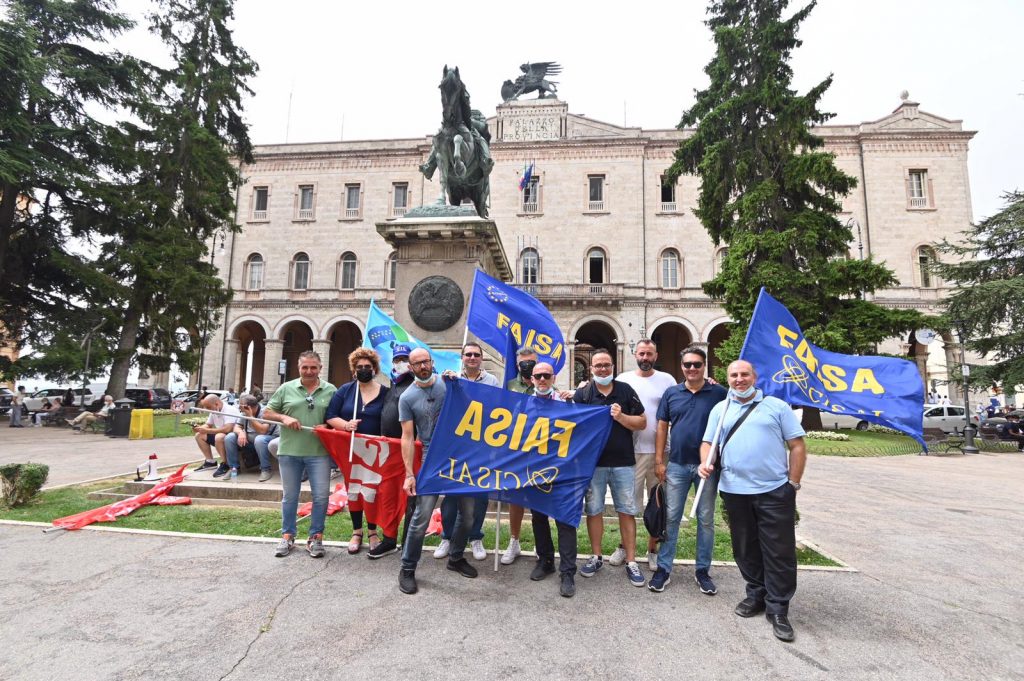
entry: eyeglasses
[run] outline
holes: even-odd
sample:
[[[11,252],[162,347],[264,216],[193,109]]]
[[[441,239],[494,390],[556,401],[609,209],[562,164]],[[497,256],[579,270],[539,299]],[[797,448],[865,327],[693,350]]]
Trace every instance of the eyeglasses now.
[[[534,373],[533,376],[534,379],[546,380],[550,380],[554,377],[552,373],[542,372],[544,373]]]
[[[355,367],[357,371],[360,370],[373,370],[373,366],[371,365],[358,365]]]
[[[601,364],[591,364],[592,368],[597,369],[611,369],[613,365],[610,363],[603,363]]]
[[[313,410],[315,407],[314,400],[313,396],[309,395],[308,394],[305,398],[307,405],[309,410]]]
[[[427,360],[423,360],[409,363],[413,367],[422,366],[427,366],[431,364],[433,360],[429,359]]]
[[[682,362],[682,366],[687,369],[696,368],[701,368],[704,366],[704,362]]]

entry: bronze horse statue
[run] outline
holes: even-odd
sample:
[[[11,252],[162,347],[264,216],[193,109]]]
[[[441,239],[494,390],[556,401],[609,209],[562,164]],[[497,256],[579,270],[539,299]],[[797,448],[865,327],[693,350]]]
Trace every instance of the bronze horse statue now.
[[[485,119],[481,113],[470,108],[470,97],[460,77],[458,67],[450,69],[445,65],[440,86],[442,105],[442,126],[433,138],[432,149],[428,160],[418,168],[428,180],[432,179],[435,170],[440,170],[441,195],[437,203],[444,204],[446,196],[451,206],[459,206],[466,198],[473,203],[479,216],[484,218],[488,216],[489,176],[494,164],[489,151],[490,136]]]

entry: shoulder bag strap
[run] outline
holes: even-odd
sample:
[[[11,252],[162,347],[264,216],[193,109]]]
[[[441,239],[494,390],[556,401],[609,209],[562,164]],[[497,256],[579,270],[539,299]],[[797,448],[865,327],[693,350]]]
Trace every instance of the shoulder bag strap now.
[[[746,419],[750,416],[760,403],[760,401],[754,403],[752,407],[748,411],[744,412],[730,430],[719,447],[718,460],[718,466],[720,471],[724,463],[724,450],[729,441]]]

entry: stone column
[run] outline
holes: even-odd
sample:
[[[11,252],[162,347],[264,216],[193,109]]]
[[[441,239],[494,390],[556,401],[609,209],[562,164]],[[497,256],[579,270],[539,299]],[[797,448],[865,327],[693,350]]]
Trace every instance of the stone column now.
[[[270,395],[281,385],[280,377],[278,373],[278,363],[282,358],[283,353],[284,341],[276,339],[265,339],[264,377],[262,389],[265,394]]]
[[[312,340],[312,349],[321,357],[321,370],[319,376],[320,380],[324,382],[328,382],[328,366],[330,359],[332,344],[331,340]]]
[[[220,389],[235,388],[238,394],[244,392],[243,386],[238,386],[237,373],[239,350],[239,341],[235,339],[227,339],[225,343],[223,370],[218,386]]]

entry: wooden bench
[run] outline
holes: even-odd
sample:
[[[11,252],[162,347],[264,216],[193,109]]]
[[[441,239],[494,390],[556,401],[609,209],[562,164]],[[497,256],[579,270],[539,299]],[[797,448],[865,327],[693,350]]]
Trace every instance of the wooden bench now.
[[[963,436],[956,434],[949,434],[938,428],[923,428],[922,437],[928,447],[930,452],[944,446],[943,453],[948,453],[952,450],[956,450],[963,454],[964,439]]]

